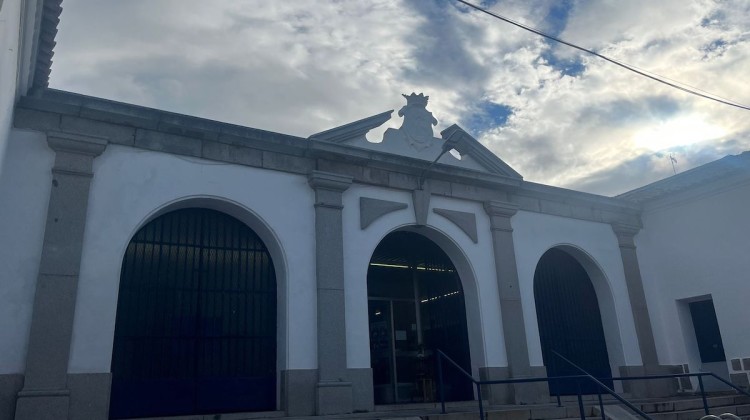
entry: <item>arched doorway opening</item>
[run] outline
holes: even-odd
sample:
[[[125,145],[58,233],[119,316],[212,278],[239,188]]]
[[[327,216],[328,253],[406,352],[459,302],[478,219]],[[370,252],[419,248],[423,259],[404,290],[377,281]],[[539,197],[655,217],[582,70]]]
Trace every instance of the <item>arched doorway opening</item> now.
[[[455,266],[443,250],[428,238],[412,231],[397,231],[386,236],[375,249],[369,265],[367,278],[371,366],[373,370],[374,396],[375,404],[387,404],[434,401],[437,396],[436,350],[440,349],[459,364],[466,372],[471,372],[471,360],[463,289]],[[474,397],[471,382],[454,369],[444,369],[443,374],[445,398],[452,401],[470,400]]]
[[[121,271],[111,371],[112,383],[110,418],[148,417],[178,415],[275,410],[276,406],[276,275],[273,262],[264,243],[251,228],[233,217],[218,211],[202,208],[185,208],[161,215],[142,227],[132,238],[126,249]]]
[[[612,388],[610,363],[597,294],[587,271],[577,259],[569,253],[559,248],[552,248],[541,257],[537,265],[534,277],[534,293],[543,360],[549,377],[579,375],[579,371],[552,352],[555,351],[582,368]],[[570,395],[579,392],[592,394],[597,392],[597,386],[590,381],[561,380],[549,382],[550,394]]]

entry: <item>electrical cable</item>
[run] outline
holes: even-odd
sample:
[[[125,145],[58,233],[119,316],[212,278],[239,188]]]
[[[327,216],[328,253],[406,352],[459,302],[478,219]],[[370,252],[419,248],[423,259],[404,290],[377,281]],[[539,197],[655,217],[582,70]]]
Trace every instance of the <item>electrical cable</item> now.
[[[684,92],[734,107],[750,111],[750,107],[738,103],[731,100],[725,100],[711,93],[704,94],[697,91],[702,89],[694,88],[695,90],[683,87],[653,75],[655,73],[640,70],[633,66],[605,56],[594,51],[571,43],[515,21],[487,10],[483,8],[463,0],[456,0],[456,1],[476,10],[484,13],[518,27],[554,41],[595,56],[640,75]]]

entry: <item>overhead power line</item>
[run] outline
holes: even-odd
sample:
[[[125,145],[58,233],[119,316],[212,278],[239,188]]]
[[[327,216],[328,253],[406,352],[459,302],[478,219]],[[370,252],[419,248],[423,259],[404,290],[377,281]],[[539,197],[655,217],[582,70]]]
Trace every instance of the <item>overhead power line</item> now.
[[[513,25],[551,40],[595,56],[642,76],[684,92],[717,102],[734,107],[750,111],[750,107],[731,100],[721,98],[717,95],[706,92],[705,95],[701,89],[684,87],[666,80],[667,78],[663,76],[655,75],[654,73],[639,69],[633,66],[608,57],[591,50],[566,41],[505,17],[463,0],[456,0],[456,1],[476,10]],[[676,82],[684,85],[684,83]]]

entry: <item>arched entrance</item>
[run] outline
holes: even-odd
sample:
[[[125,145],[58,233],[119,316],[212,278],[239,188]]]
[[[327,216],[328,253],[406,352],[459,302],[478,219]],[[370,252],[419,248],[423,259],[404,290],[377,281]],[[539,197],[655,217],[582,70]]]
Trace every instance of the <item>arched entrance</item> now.
[[[464,368],[467,372],[471,372],[471,361],[463,289],[456,269],[450,259],[437,244],[416,232],[398,231],[386,236],[374,251],[369,267],[367,277],[371,364],[373,375],[375,404],[384,404],[434,401],[437,395],[437,375],[435,363],[435,350],[440,349]],[[454,369],[444,369],[445,399],[456,401],[473,399],[472,385]]]
[[[537,265],[534,277],[534,292],[543,360],[549,377],[575,375],[581,373],[552,352],[555,351],[598,378],[611,378],[611,370],[600,310],[596,292],[587,272],[578,260],[566,251],[553,247],[543,255]],[[583,393],[597,393],[596,385],[589,381],[550,381],[550,394],[568,395],[577,393],[579,385]],[[602,380],[607,386],[612,387],[612,380]]]
[[[276,276],[273,263],[264,244],[252,229],[236,219],[218,211],[200,208],[188,208],[169,212],[148,223],[135,234],[125,252],[121,272],[112,362],[112,386],[110,418],[118,418],[272,410],[276,407]]]

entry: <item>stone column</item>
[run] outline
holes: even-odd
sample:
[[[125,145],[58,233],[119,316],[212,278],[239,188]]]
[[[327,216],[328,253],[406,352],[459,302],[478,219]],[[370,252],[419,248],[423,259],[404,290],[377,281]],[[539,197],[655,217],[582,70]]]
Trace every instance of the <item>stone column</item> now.
[[[649,313],[634,241],[634,236],[640,231],[640,227],[626,224],[615,223],[611,225],[617,238],[621,256],[627,288],[643,365],[642,367],[633,367],[625,366],[621,367],[621,375],[632,376],[676,373],[668,366],[659,365]],[[627,381],[623,383],[623,388],[634,396],[654,397],[670,395],[676,393],[676,383],[672,380],[654,380],[641,382]]]
[[[78,279],[90,184],[93,176],[92,168],[93,160],[105,150],[107,142],[100,139],[61,133],[48,133],[48,144],[57,153],[52,171],[53,176],[39,272],[37,282],[27,354],[24,386],[18,395],[15,419],[68,419],[70,394],[67,384],[67,373]]]
[[[342,194],[352,184],[352,177],[318,171],[313,171],[309,176],[309,184],[315,191],[315,219],[316,247],[318,374],[316,409],[318,415],[351,413],[353,409],[352,384],[349,379],[347,369],[343,253]]]
[[[503,379],[502,376],[513,378],[532,377],[535,373],[545,377],[544,372],[532,372],[529,361],[528,350],[517,269],[511,223],[511,218],[517,211],[519,207],[515,204],[497,201],[489,201],[484,204],[485,210],[490,217],[496,272],[503,326],[504,339],[508,361],[508,373],[498,372],[494,374],[490,372],[486,375],[487,379]],[[504,387],[496,386],[491,392],[491,398],[497,403],[528,403],[546,400],[549,394],[547,385],[543,382],[527,384],[518,384],[512,387]]]

